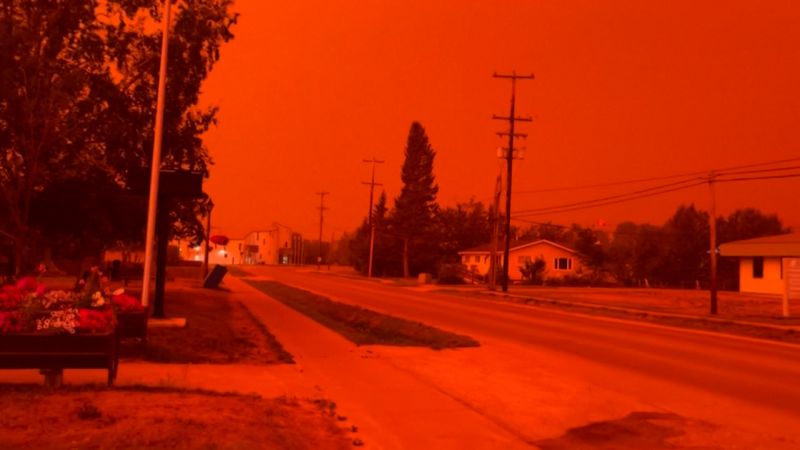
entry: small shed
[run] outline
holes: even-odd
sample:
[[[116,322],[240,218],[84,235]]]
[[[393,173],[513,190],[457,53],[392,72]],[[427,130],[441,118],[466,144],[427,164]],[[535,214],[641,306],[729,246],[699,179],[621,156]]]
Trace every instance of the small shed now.
[[[786,234],[728,242],[719,246],[720,256],[739,257],[740,291],[751,293],[782,294],[786,293],[788,281],[785,277],[791,267],[796,266],[796,261],[800,256],[800,233]]]

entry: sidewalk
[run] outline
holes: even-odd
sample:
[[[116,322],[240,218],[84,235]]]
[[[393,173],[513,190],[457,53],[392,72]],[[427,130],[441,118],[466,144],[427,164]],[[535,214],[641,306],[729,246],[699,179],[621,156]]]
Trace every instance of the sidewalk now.
[[[359,427],[359,433],[369,448],[402,449],[410,448],[431,449],[497,448],[511,449],[531,447],[517,436],[503,429],[487,418],[408,372],[397,370],[390,362],[382,360],[368,347],[357,347],[337,334],[290,308],[268,297],[235,277],[226,278],[227,285],[259,320],[263,322],[284,346],[295,357],[297,368],[321,395],[337,402],[339,414],[345,415]]]

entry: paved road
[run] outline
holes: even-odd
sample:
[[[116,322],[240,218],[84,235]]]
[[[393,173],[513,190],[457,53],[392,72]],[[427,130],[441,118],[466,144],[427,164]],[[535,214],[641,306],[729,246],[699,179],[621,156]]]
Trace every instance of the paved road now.
[[[343,301],[470,335],[482,341],[514,345],[520,349],[520,358],[570,358],[569,371],[582,371],[581,376],[603,387],[628,394],[654,405],[715,419],[747,423],[761,422],[774,427],[776,433],[787,431],[782,428],[800,420],[800,346],[795,346],[618,320],[585,316],[488,300],[433,293],[374,282],[287,268],[259,267],[248,270]]]

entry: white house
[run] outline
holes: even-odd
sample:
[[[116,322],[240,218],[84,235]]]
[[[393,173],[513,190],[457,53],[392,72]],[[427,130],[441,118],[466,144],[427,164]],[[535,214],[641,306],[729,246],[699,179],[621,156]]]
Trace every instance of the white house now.
[[[574,250],[544,239],[531,241],[512,241],[509,250],[509,280],[522,280],[520,269],[528,261],[535,261],[538,257],[545,261],[544,278],[561,278],[567,275],[575,275],[583,270],[577,254]],[[468,269],[483,275],[489,274],[490,258],[491,243],[459,252],[462,262]],[[501,267],[502,263],[503,247],[502,243],[498,243],[497,254],[497,267]]]
[[[784,278],[789,263],[800,257],[800,233],[795,233],[728,242],[719,246],[720,256],[739,257],[739,288],[740,292],[756,293],[783,294],[786,288],[786,282]]]

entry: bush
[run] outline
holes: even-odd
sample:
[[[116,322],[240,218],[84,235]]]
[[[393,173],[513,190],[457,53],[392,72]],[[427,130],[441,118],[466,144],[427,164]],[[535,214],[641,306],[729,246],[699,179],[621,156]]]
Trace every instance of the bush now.
[[[532,261],[528,260],[520,269],[523,279],[523,284],[542,284],[544,281],[544,275],[546,264],[543,258],[539,257]]]
[[[439,276],[436,284],[447,284],[451,285],[460,284],[465,284],[463,275],[466,271],[465,265],[460,264],[441,264],[439,268]]]

